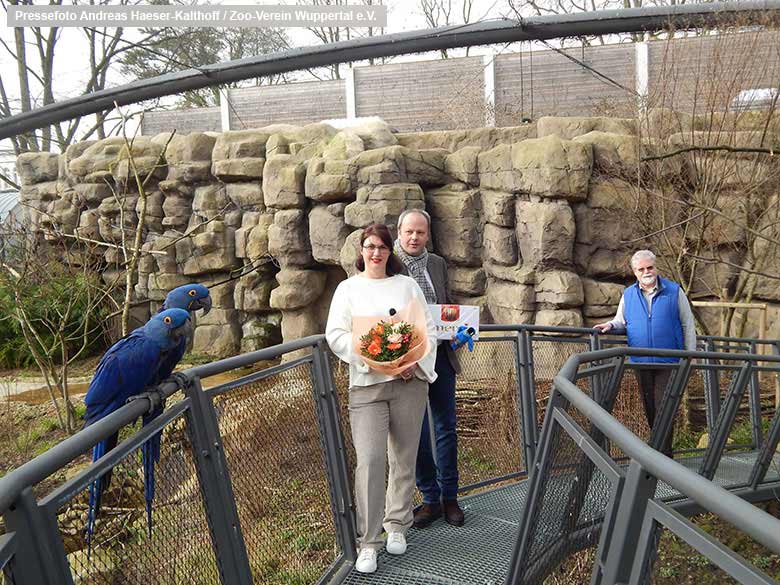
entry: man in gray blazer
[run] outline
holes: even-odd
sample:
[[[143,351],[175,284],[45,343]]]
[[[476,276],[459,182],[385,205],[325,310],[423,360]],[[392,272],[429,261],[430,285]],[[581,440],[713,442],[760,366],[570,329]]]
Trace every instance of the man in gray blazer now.
[[[457,503],[458,480],[456,419],[455,406],[455,376],[459,369],[457,358],[447,342],[438,345],[435,370],[438,376],[437,380],[429,386],[429,404],[433,422],[435,441],[435,460],[432,447],[428,418],[424,416],[416,467],[416,482],[423,498],[423,505],[414,513],[414,526],[418,528],[426,527],[443,514],[446,522],[454,526],[462,526],[465,520],[463,512]],[[415,279],[420,286],[429,304],[449,304],[447,266],[443,258],[426,250],[430,232],[430,216],[423,210],[405,210],[400,216],[398,222],[398,238],[395,243],[395,252],[404,264],[409,275]]]

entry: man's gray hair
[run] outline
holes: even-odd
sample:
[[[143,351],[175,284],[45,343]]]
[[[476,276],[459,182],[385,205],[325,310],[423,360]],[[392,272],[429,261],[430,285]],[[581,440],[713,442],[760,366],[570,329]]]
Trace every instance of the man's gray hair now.
[[[635,269],[635,265],[641,260],[649,260],[655,263],[656,261],[656,255],[652,251],[648,250],[640,250],[634,253],[630,261],[630,265],[633,271]]]
[[[424,210],[420,209],[405,209],[399,216],[397,224],[397,228],[398,232],[400,232],[402,224],[405,218],[413,214],[418,214],[422,216],[426,219],[429,232],[431,228],[431,218],[429,214]]]

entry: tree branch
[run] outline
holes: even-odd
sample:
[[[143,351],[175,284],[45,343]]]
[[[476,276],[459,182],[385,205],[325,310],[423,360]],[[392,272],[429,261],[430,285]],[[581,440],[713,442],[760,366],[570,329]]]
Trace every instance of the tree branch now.
[[[760,271],[753,270],[738,264],[719,258],[709,258],[700,256],[686,252],[683,252],[684,255],[707,264],[715,264],[722,263],[743,272],[776,280],[780,280],[780,275],[776,275]]]
[[[761,148],[737,147],[733,147],[722,145],[714,146],[696,146],[686,147],[672,152],[659,155],[647,156],[640,157],[640,161],[644,162],[648,161],[665,159],[689,152],[697,152],[720,151],[739,153],[745,153],[768,154],[772,156],[775,154],[773,149]]]
[[[706,214],[706,211],[703,211],[694,216],[681,221],[669,226],[662,228],[651,233],[645,235],[641,237],[626,241],[621,241],[621,244],[630,244],[638,242],[664,233],[668,231],[692,221]]]
[[[13,188],[17,190],[21,189],[20,185],[16,184],[14,181],[4,174],[5,173],[0,172],[0,180],[1,180],[6,183]]]

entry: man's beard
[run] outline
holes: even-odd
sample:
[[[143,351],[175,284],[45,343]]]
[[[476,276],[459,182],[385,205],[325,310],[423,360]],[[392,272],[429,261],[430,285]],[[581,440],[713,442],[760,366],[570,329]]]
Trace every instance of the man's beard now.
[[[641,276],[640,281],[643,285],[647,286],[654,285],[656,281],[657,276]]]

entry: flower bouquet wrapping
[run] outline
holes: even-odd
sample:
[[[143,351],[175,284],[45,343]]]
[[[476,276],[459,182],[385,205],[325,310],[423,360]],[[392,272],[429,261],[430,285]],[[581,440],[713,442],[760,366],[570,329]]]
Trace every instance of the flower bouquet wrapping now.
[[[429,350],[426,321],[426,310],[418,301],[413,301],[399,310],[390,310],[387,316],[371,316],[353,317],[352,326],[353,348],[355,355],[359,356],[368,367],[377,372],[391,376],[397,375],[426,356]]]

